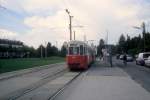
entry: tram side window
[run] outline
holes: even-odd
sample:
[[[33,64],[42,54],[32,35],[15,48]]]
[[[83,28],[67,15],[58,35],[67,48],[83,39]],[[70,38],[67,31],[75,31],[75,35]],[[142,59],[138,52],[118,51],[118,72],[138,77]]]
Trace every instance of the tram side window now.
[[[83,45],[80,45],[80,55],[83,55],[84,54],[83,49]]]
[[[69,52],[68,52],[71,56],[73,53],[73,47],[69,47]]]
[[[74,54],[77,55],[79,54],[79,47],[74,47]]]

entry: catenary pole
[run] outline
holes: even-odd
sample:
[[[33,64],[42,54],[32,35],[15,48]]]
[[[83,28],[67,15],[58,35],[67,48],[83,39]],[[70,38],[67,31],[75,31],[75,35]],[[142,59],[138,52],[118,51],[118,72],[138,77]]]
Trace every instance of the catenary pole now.
[[[68,10],[67,8],[66,11],[69,16],[69,24],[70,36],[70,40],[72,40],[72,20],[73,16],[71,16],[69,11]]]

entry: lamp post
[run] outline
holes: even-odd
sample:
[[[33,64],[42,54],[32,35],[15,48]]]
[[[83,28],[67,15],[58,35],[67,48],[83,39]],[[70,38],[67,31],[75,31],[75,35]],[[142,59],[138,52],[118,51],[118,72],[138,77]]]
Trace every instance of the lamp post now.
[[[145,53],[145,35],[146,31],[145,26],[146,28],[144,21],[141,26],[141,27],[134,26],[133,28],[142,30],[143,38],[143,49]]]
[[[45,58],[47,58],[47,42],[45,40]]]
[[[74,32],[74,41],[75,39],[75,30]]]
[[[66,11],[69,16],[69,24],[70,36],[70,40],[72,40],[72,20],[73,16],[71,16],[69,11],[68,10],[67,8]]]

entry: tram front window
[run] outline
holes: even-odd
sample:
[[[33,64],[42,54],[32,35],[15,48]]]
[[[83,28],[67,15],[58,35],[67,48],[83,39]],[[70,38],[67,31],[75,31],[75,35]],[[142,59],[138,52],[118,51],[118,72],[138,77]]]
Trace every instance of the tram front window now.
[[[78,55],[79,53],[79,47],[69,47],[69,55]]]

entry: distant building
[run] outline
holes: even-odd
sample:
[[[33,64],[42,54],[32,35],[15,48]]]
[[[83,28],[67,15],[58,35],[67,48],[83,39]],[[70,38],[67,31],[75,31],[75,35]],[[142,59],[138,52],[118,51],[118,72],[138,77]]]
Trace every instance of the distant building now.
[[[25,53],[23,50],[24,45],[23,42],[14,40],[2,39],[0,39],[0,58],[15,58],[22,57],[26,54]]]
[[[23,46],[23,42],[11,40],[5,39],[0,39],[0,46],[10,47],[8,46],[10,46],[18,48],[18,47],[22,47]]]

